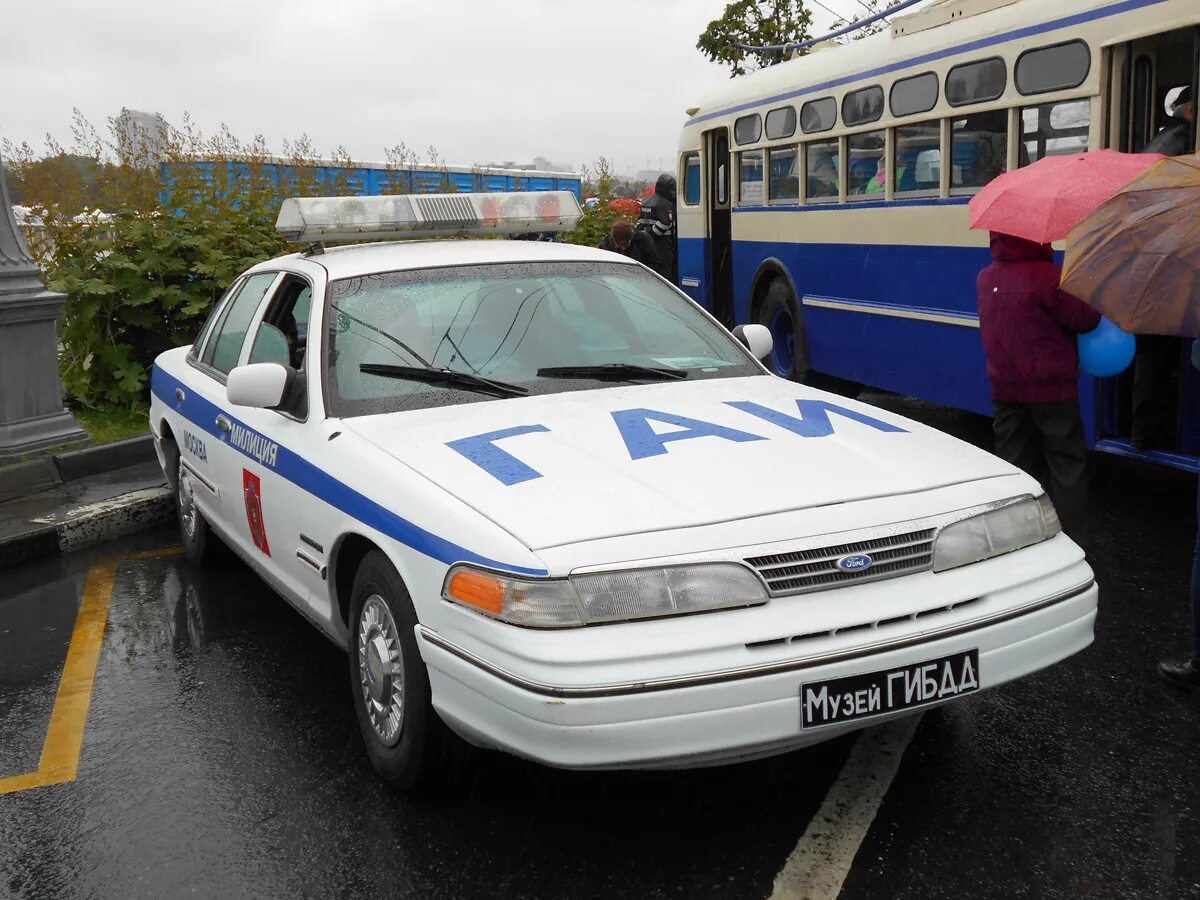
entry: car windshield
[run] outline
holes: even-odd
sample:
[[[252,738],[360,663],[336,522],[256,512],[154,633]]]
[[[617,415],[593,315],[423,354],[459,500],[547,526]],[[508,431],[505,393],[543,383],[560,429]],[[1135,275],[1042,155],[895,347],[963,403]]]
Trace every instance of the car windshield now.
[[[480,385],[483,379],[501,383],[522,394],[543,394],[604,388],[620,382],[640,383],[764,374],[735,339],[705,316],[692,302],[640,267],[624,264],[568,262],[543,262],[454,267],[381,273],[334,281],[328,290],[326,379],[330,414],[345,417],[491,400],[498,396]],[[441,370],[441,376],[415,372],[411,369]],[[443,377],[448,371],[478,378]]]

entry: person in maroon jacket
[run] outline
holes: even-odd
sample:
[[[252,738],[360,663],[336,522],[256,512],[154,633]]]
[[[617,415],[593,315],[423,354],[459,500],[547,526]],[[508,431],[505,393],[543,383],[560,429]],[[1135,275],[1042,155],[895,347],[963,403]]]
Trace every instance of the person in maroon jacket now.
[[[1081,300],[1059,289],[1061,271],[1054,262],[1051,247],[993,231],[991,238],[992,263],[977,278],[979,320],[993,402],[996,454],[1038,479],[1048,490],[1067,533],[1086,550],[1089,542],[1087,511],[1087,450],[1078,398],[1079,373],[1076,334],[1096,329],[1102,316]]]

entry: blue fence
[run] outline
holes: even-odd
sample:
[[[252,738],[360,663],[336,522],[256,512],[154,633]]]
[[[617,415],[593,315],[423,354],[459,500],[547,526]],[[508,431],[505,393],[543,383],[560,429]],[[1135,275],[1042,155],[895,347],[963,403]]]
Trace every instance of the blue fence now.
[[[483,168],[440,168],[425,166],[409,166],[393,169],[380,165],[341,166],[332,164],[318,164],[305,173],[330,194],[347,194],[368,196],[389,193],[498,192],[557,190],[569,190],[582,201],[581,178],[576,174],[527,170]],[[279,188],[281,196],[294,196],[299,176],[292,165],[282,162],[264,163],[264,171]],[[250,164],[233,161],[226,161],[231,181],[251,178]],[[200,160],[192,163],[210,178],[218,162]],[[169,180],[170,176],[164,165],[163,178]]]

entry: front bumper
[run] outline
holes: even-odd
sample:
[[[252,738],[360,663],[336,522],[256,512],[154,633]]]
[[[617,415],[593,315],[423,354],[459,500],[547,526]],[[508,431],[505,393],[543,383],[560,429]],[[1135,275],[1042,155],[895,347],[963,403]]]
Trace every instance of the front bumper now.
[[[445,721],[468,741],[561,768],[664,768],[712,765],[775,754],[827,740],[849,731],[907,714],[903,712],[812,730],[800,729],[800,684],[907,665],[978,648],[981,689],[988,689],[1044,668],[1085,648],[1092,640],[1099,593],[1087,565],[1080,563],[1055,577],[1024,584],[1018,597],[1006,596],[1005,603],[965,610],[960,620],[888,637],[882,631],[852,648],[842,645],[754,665],[631,682],[562,685],[529,678],[489,662],[453,644],[423,626],[417,626],[418,642],[430,676],[434,705]]]

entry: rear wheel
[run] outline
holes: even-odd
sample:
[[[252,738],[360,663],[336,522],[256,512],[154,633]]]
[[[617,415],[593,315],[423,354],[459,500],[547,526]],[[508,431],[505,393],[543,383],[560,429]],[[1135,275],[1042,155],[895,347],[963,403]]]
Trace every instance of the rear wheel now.
[[[809,369],[806,337],[802,314],[793,293],[782,278],[774,278],[768,286],[758,312],[757,322],[770,330],[773,341],[772,353],[763,361],[771,370],[781,377],[800,381]]]
[[[180,459],[175,485],[177,517],[181,534],[181,541],[185,555],[196,565],[203,566],[209,563],[212,559],[217,540],[195,502],[193,477]]]
[[[356,712],[368,756],[374,768],[384,779],[402,789],[411,790],[427,786],[444,750],[455,740],[432,707],[429,680],[414,635],[417,618],[408,590],[385,554],[374,549],[364,557],[357,572],[351,594],[349,668]]]

